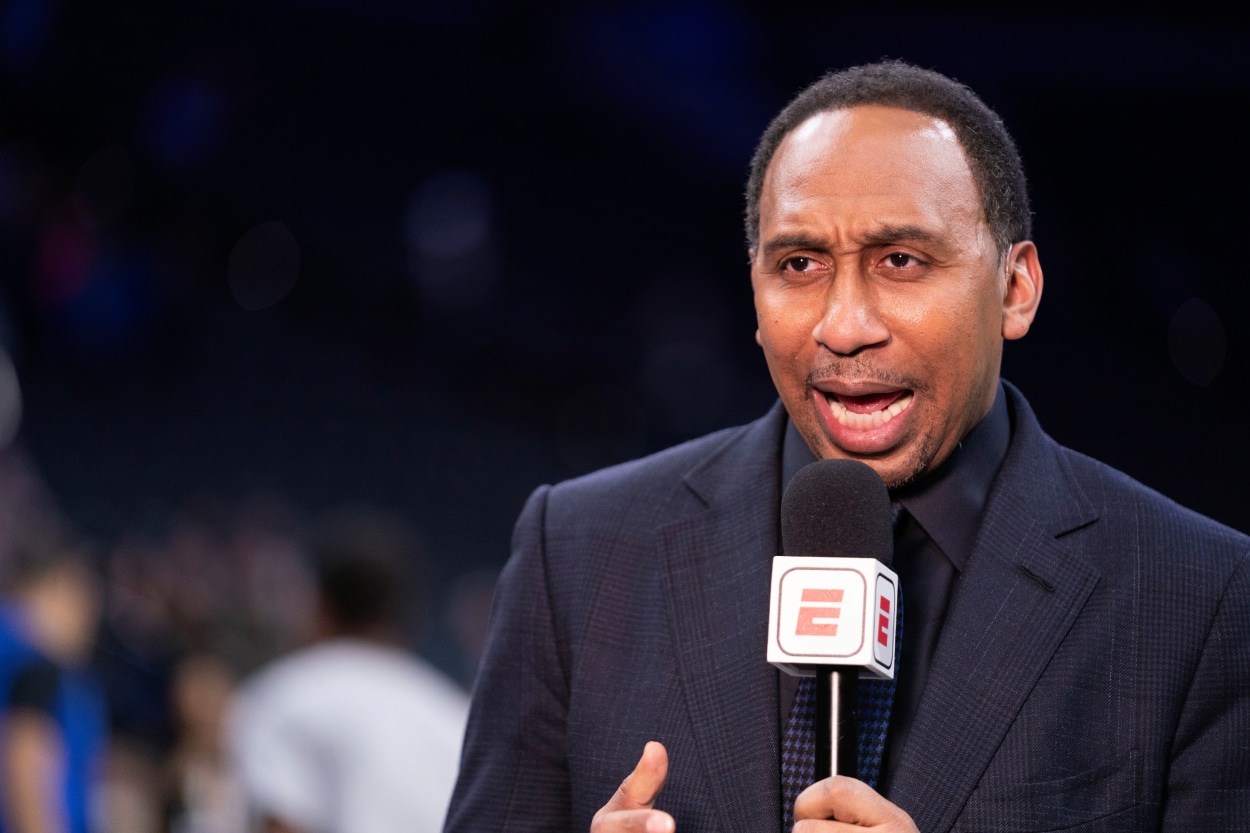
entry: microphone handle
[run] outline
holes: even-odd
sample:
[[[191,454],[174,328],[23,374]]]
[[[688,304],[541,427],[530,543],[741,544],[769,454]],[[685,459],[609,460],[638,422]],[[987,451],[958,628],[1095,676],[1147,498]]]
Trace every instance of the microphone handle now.
[[[858,668],[818,666],[816,670],[816,718],[815,779],[819,780],[838,774],[858,778]]]

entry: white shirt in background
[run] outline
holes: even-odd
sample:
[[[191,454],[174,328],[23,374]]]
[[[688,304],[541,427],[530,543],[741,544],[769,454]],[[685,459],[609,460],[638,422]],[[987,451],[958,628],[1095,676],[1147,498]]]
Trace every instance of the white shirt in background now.
[[[338,639],[297,651],[265,667],[240,687],[229,724],[229,741],[237,772],[257,816],[271,815],[307,833],[437,833],[441,829],[457,773],[461,742],[467,715],[467,696],[457,685],[422,660],[399,649],[359,640]]]

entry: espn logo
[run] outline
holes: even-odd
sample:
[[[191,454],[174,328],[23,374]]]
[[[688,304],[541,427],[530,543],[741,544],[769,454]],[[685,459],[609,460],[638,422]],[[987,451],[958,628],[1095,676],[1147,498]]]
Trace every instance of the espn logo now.
[[[778,603],[780,610],[778,641],[784,652],[797,657],[820,657],[843,658],[852,656],[861,649],[865,641],[864,624],[865,603],[868,589],[864,577],[855,571],[833,568],[799,568],[786,571],[780,578]]]
[[[892,620],[890,614],[891,604],[889,599],[884,596],[880,596],[878,606],[878,625],[877,642],[882,646],[887,646],[889,642],[889,637],[890,625]]]
[[[769,624],[768,661],[791,674],[811,675],[813,666],[822,664],[860,667],[876,677],[893,677],[895,616],[897,605],[897,577],[889,568],[873,560],[864,558],[779,556],[774,559]]]
[[[838,626],[836,621],[839,617],[844,594],[843,589],[825,589],[810,588],[802,590],[801,599],[804,605],[800,607],[795,632],[796,636],[837,636]]]
[[[895,634],[896,604],[898,589],[894,581],[884,575],[878,575],[876,583],[875,592],[876,600],[876,619],[875,638],[873,646],[873,657],[876,664],[882,668],[892,670],[895,658]]]

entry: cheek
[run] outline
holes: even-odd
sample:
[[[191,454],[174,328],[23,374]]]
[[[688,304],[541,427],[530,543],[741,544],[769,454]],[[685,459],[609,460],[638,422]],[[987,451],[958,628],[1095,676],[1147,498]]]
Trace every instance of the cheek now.
[[[769,354],[771,359],[797,360],[808,344],[814,345],[812,334],[816,324],[809,304],[802,303],[802,299],[788,295],[780,290],[757,291],[755,298],[758,330],[757,339]]]
[[[780,373],[791,375],[802,373],[807,374],[801,368],[805,355],[805,346],[808,339],[804,339],[797,335],[795,329],[775,324],[769,328],[761,327],[761,343],[768,363],[772,369],[774,377]]]
[[[802,346],[794,337],[791,329],[783,326],[783,322],[765,318],[761,311],[757,338],[763,350],[771,379],[779,394],[788,402],[798,389],[805,387],[807,373],[803,359]]]
[[[998,337],[1001,324],[1001,312],[996,300],[978,280],[959,287],[948,287],[949,291],[934,291],[922,295],[901,293],[890,299],[888,306],[890,320],[896,333],[910,333],[913,341],[928,343],[928,352],[946,350],[976,350]],[[944,361],[951,359],[951,353],[940,356]]]
[[[973,291],[963,297],[952,299],[942,310],[945,333],[935,336],[932,352],[949,358],[936,366],[936,372],[945,377],[950,396],[958,400],[971,396],[976,397],[997,372],[1001,345],[1001,311],[995,300],[981,287]]]

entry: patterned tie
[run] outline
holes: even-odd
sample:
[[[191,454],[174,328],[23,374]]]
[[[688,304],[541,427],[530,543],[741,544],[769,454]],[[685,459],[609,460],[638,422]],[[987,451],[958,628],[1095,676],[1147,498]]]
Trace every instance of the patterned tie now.
[[[782,781],[783,833],[791,832],[794,822],[794,803],[799,793],[814,781],[815,757],[815,736],[816,686],[814,677],[803,677],[799,681],[782,740],[781,769]],[[878,781],[895,689],[895,681],[864,678],[859,681],[857,695],[859,703],[858,778],[876,789]],[[896,624],[895,647],[896,668],[903,633],[903,600],[900,588]],[[894,507],[896,533],[898,528],[899,506]]]
[[[782,833],[790,833],[794,823],[794,803],[799,793],[813,782],[815,761],[815,733],[814,729],[816,690],[814,678],[806,677],[800,679],[786,725],[783,737],[781,758],[783,822]]]
[[[858,778],[876,789],[878,783],[890,716],[895,694],[895,680],[864,678],[859,681],[857,695],[859,703]],[[898,597],[895,639],[895,657],[896,671],[903,630],[903,616],[904,608],[901,588]]]

